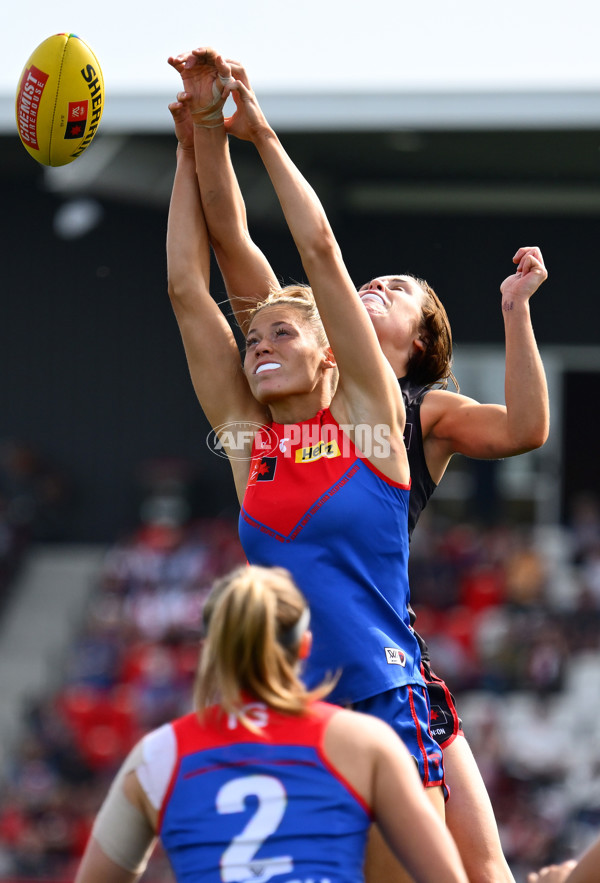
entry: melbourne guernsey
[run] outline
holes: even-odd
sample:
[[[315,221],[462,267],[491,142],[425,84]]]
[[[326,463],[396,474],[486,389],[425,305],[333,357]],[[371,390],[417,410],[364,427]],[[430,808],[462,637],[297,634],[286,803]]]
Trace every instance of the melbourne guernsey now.
[[[155,731],[144,739],[145,765],[137,773],[150,801],[159,809],[159,834],[178,883],[253,881],[281,880],[291,883],[363,883],[362,868],[366,838],[372,819],[370,809],[329,763],[322,746],[329,719],[340,709],[325,703],[314,703],[304,716],[283,715],[258,702],[250,702],[244,709],[257,730],[253,733],[215,706],[199,717],[192,713]]]
[[[310,604],[313,648],[303,676],[312,687],[329,674],[342,673],[330,700],[341,704],[357,702],[396,687],[424,683],[420,671],[420,651],[409,621],[408,552],[408,520],[409,487],[389,480],[365,459],[326,408],[309,421],[292,425],[271,424],[255,437],[250,474],[240,516],[240,538],[250,564],[287,567]],[[368,444],[378,444],[377,437],[369,437]]]

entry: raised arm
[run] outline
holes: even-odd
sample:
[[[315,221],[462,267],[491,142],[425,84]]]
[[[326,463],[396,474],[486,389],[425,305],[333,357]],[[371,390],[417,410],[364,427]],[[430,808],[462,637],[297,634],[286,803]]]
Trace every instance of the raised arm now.
[[[548,391],[544,369],[535,338],[530,313],[530,298],[548,276],[540,249],[536,247],[519,248],[513,260],[517,267],[516,273],[506,278],[501,286],[506,345],[505,395],[507,412],[507,444],[512,447],[511,453],[519,453],[539,447],[546,441],[549,430],[549,412]]]
[[[180,73],[194,123],[194,141],[197,175],[205,218],[212,244],[238,324],[246,331],[248,309],[267,296],[270,290],[280,287],[278,281],[264,254],[253,241],[248,230],[246,211],[243,198],[230,156],[226,125],[231,123],[223,118],[224,97],[223,92],[225,67],[222,59],[211,48],[201,48],[169,59],[169,63]],[[245,74],[238,65],[234,69],[237,77],[245,80]]]
[[[425,399],[427,406],[423,413],[426,442],[430,449],[428,460],[433,477],[436,478],[435,445],[440,460],[447,459],[454,453],[461,453],[475,458],[486,459],[502,458],[530,451],[543,445],[547,438],[549,429],[549,405],[546,378],[533,329],[530,312],[530,298],[548,276],[540,249],[535,246],[518,249],[513,259],[517,271],[503,281],[501,288],[506,347],[505,386],[505,404],[481,404],[467,397],[433,390]]]
[[[193,386],[207,418],[214,428],[231,421],[250,421],[260,423],[265,419],[265,412],[252,396],[242,369],[240,354],[232,330],[209,291],[210,251],[196,176],[191,121],[185,103],[179,100],[170,105],[178,137],[177,164],[169,212],[167,239],[168,291],[183,341]],[[244,476],[236,476],[236,482],[245,487]]]
[[[258,151],[273,184],[314,294],[320,314],[338,365],[340,378],[336,398],[341,404],[342,416],[352,423],[386,423],[395,432],[404,425],[404,410],[396,379],[382,352],[371,322],[357,295],[355,287],[348,273],[337,242],[319,199],[287,154],[277,136],[264,117],[253,92],[242,82],[236,79],[234,88],[239,94],[238,113],[244,117],[248,134]]]

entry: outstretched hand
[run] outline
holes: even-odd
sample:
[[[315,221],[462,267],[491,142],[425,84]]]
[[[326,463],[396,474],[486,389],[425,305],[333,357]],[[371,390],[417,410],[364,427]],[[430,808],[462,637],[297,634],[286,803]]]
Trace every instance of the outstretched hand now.
[[[245,70],[241,64],[231,59],[224,60],[219,57],[223,72],[221,76],[225,75],[229,77],[225,86],[225,94],[231,94],[236,106],[236,111],[232,116],[225,119],[226,132],[241,140],[252,141],[261,129],[268,128],[268,124],[251,87]]]
[[[502,294],[502,301],[503,309],[510,309],[510,305],[516,298],[527,301],[543,282],[547,279],[548,275],[540,249],[536,247],[521,247],[513,258],[513,263],[517,265],[516,272],[504,280],[500,287]]]
[[[224,62],[214,49],[202,47],[176,56],[169,56],[168,63],[180,73],[184,90],[189,97],[189,108],[195,125],[199,127],[214,128],[223,125],[223,108],[228,94],[224,87],[230,74]]]
[[[178,92],[176,101],[169,104],[168,107],[174,120],[175,134],[178,142],[178,146],[187,151],[194,152],[194,139],[192,118],[189,107],[190,97],[188,93],[184,92]]]

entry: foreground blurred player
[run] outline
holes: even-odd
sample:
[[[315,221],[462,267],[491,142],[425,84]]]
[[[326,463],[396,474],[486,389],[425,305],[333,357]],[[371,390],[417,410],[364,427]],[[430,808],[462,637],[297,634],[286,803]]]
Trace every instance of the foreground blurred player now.
[[[427,883],[468,883],[454,842],[425,795],[414,762],[394,732],[383,721],[322,702],[331,684],[308,692],[299,677],[298,664],[310,652],[309,612],[304,599],[285,570],[241,567],[215,585],[204,612],[207,635],[201,655],[195,695],[197,710],[150,733],[135,747],[123,765],[98,816],[75,883],[130,883],[140,877],[159,836],[178,882],[203,880],[207,883],[279,880],[284,883],[361,883],[365,845],[372,818],[377,819],[394,853],[410,870],[415,880]]]
[[[547,276],[540,248],[524,247],[513,256],[515,272],[503,281],[501,305],[506,337],[505,405],[480,403],[446,389],[448,379],[454,380],[451,370],[452,334],[444,307],[427,283],[405,274],[376,277],[359,289],[383,350],[401,384],[406,410],[406,440],[411,476],[409,531],[413,528],[455,453],[481,459],[505,458],[540,447],[547,439],[549,418],[547,385],[531,322],[529,300]],[[246,329],[250,309],[271,290],[280,286],[276,274],[249,234],[243,200],[229,155],[227,132],[245,140],[252,140],[243,112],[224,120],[221,75],[230,69],[212,49],[201,48],[169,60],[182,77],[185,94],[172,108],[181,148],[195,151],[197,176],[210,237],[239,325]],[[446,807],[446,817],[472,880],[488,883],[514,880],[503,855],[495,819],[486,788],[460,724],[454,701],[445,683],[432,672],[426,645],[421,641],[423,669],[431,704],[439,711],[433,733],[443,750],[446,779],[451,795]],[[234,75],[248,85],[247,75],[239,64],[230,62]],[[205,108],[194,115],[194,128],[187,107]]]

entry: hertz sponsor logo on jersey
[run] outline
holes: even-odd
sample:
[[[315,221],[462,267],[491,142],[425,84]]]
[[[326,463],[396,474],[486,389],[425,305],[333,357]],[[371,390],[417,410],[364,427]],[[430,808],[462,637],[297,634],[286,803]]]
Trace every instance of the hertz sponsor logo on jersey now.
[[[405,668],[406,662],[406,654],[401,649],[397,648],[393,648],[385,647],[386,660],[389,665],[399,665]]]
[[[329,441],[320,440],[317,444],[298,449],[295,454],[295,463],[301,463],[313,462],[324,457],[329,458],[341,457],[341,453],[336,439]]]

